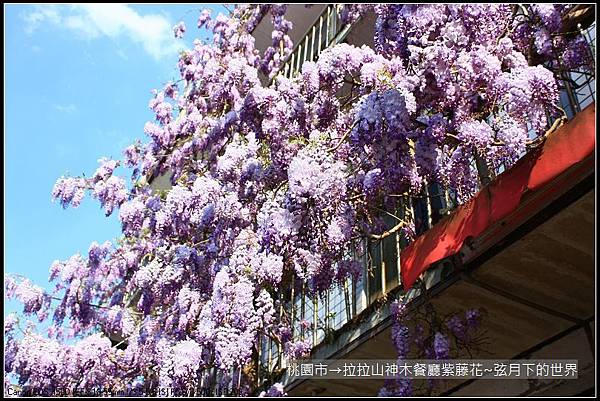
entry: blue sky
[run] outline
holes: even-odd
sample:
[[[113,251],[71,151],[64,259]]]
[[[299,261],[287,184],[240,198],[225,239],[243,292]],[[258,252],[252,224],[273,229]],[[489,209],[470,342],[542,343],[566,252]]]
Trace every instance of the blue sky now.
[[[152,89],[159,88],[170,79],[177,78],[177,49],[183,46],[190,48],[194,38],[207,38],[207,31],[199,32],[195,23],[201,9],[211,8],[214,16],[219,12],[228,13],[224,7],[216,5],[121,5],[87,6],[5,5],[5,91],[4,96],[5,194],[4,259],[5,273],[18,273],[29,277],[36,284],[48,289],[48,269],[55,259],[63,260],[78,252],[85,254],[93,241],[113,240],[121,233],[117,214],[106,219],[97,201],[87,197],[79,208],[63,210],[59,204],[51,202],[51,192],[56,179],[65,174],[90,176],[98,166],[97,160],[104,156],[121,158],[121,150],[138,138],[146,142],[143,132],[144,123],[153,117],[148,107]],[[187,24],[187,31],[183,41],[174,39],[171,28],[181,19]],[[5,303],[4,313],[21,310],[16,302]]]

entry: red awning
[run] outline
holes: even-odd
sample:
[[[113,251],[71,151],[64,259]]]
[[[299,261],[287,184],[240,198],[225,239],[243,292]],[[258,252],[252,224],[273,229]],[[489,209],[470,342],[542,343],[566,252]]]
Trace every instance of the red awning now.
[[[404,289],[410,288],[416,280],[431,264],[457,253],[462,247],[465,240],[470,237],[476,237],[482,233],[491,225],[504,218],[518,207],[523,193],[526,189],[532,191],[538,190],[575,164],[583,160],[595,151],[595,103],[576,115],[574,119],[549,135],[543,144],[530,152],[516,163],[513,167],[501,174],[489,185],[480,190],[474,198],[459,207],[450,215],[440,221],[401,252],[401,272]]]

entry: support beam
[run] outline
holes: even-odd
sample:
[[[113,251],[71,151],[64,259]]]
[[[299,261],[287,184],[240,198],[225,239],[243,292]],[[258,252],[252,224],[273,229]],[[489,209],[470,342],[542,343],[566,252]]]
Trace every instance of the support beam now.
[[[556,317],[579,324],[581,324],[582,320],[564,313],[555,310],[513,294],[503,289],[495,287],[487,283],[478,280],[473,277],[467,272],[463,272],[462,274],[464,281],[490,292],[510,300],[535,309]]]

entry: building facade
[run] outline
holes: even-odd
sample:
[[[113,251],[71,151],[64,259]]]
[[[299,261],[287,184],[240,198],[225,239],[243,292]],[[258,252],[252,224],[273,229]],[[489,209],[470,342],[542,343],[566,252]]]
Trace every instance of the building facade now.
[[[396,354],[391,339],[390,301],[402,297],[410,310],[415,310],[426,301],[431,301],[437,310],[449,313],[477,306],[484,310],[489,345],[470,357],[484,359],[578,359],[580,377],[576,380],[451,380],[436,389],[434,394],[455,396],[592,395],[595,391],[595,233],[594,152],[558,174],[540,190],[526,192],[514,211],[473,239],[457,254],[435,263],[420,276],[419,284],[407,291],[402,290],[400,256],[406,244],[400,235],[392,235],[381,241],[363,243],[369,251],[363,255],[352,254],[364,265],[363,280],[349,280],[320,298],[291,292],[287,297],[287,313],[322,329],[313,331],[298,323],[292,332],[296,339],[310,339],[313,344],[312,359],[394,359]],[[337,4],[318,4],[308,8],[301,4],[288,5],[286,16],[294,25],[290,35],[296,46],[278,73],[288,77],[296,76],[306,60],[317,60],[322,50],[339,43],[348,43],[356,46],[373,45],[375,15],[367,15],[350,24],[342,24]],[[336,395],[361,396],[376,395],[384,380],[309,380],[290,377],[281,347],[265,337],[261,342],[260,358],[265,372],[279,371],[289,395]],[[570,120],[562,129],[578,141],[577,124],[595,122],[595,79],[584,72],[567,71],[562,82],[561,105]],[[432,184],[421,198],[410,199],[410,212],[415,216],[417,234],[425,234],[458,206],[452,194]],[[595,8],[576,7],[574,26],[583,32],[595,57]],[[253,32],[257,48],[263,52],[270,44],[272,25],[269,17],[264,17]],[[482,188],[503,170],[480,172]],[[259,385],[273,378],[259,373]]]

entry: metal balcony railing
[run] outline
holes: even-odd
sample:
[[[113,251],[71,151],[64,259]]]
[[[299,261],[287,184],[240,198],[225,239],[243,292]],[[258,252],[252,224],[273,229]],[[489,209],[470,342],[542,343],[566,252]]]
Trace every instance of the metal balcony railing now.
[[[313,346],[317,346],[367,308],[372,303],[401,286],[400,271],[400,252],[407,244],[406,238],[399,232],[379,241],[363,240],[348,250],[349,256],[363,264],[363,277],[356,281],[350,279],[327,292],[323,298],[308,295],[304,290],[295,295],[292,289],[291,296],[283,300],[293,323],[293,339],[311,340]],[[330,5],[308,31],[306,36],[297,46],[279,72],[287,77],[291,77],[301,70],[302,63],[307,60],[316,60],[325,47],[341,42],[348,33],[349,26],[341,27],[334,5]],[[414,221],[417,235],[426,231],[445,215],[450,213],[458,204],[455,193],[435,183],[428,184],[421,197],[411,198],[399,198],[395,214],[403,219],[408,212]],[[560,105],[565,111],[569,119],[595,100],[595,74],[579,71],[565,71],[561,82]],[[280,346],[269,338],[263,337],[260,344],[260,359],[263,369],[270,371],[276,367],[284,369],[287,365]],[[496,175],[504,171],[504,167],[491,171],[483,168],[473,159],[473,166],[480,174],[479,188],[485,185]],[[423,281],[430,287],[442,279],[446,269],[425,271]],[[588,42],[595,61],[595,32],[596,26],[594,21],[587,29],[580,29]],[[397,222],[391,217],[386,219],[387,228],[393,227]]]
[[[339,16],[339,12],[340,4],[329,4],[319,16],[313,25],[309,27],[302,40],[297,43],[292,51],[280,68],[279,75],[291,78],[301,71],[302,64],[306,61],[315,61],[323,50],[335,44],[340,43],[351,29],[352,24],[343,24]]]
[[[595,101],[595,76],[586,72],[576,71],[563,71],[563,78],[564,89],[561,93],[561,103],[566,112],[569,119],[588,105]],[[586,29],[582,29],[582,34],[589,45],[589,49],[594,60],[596,60],[596,51],[595,47],[596,41],[596,23],[594,22]]]

